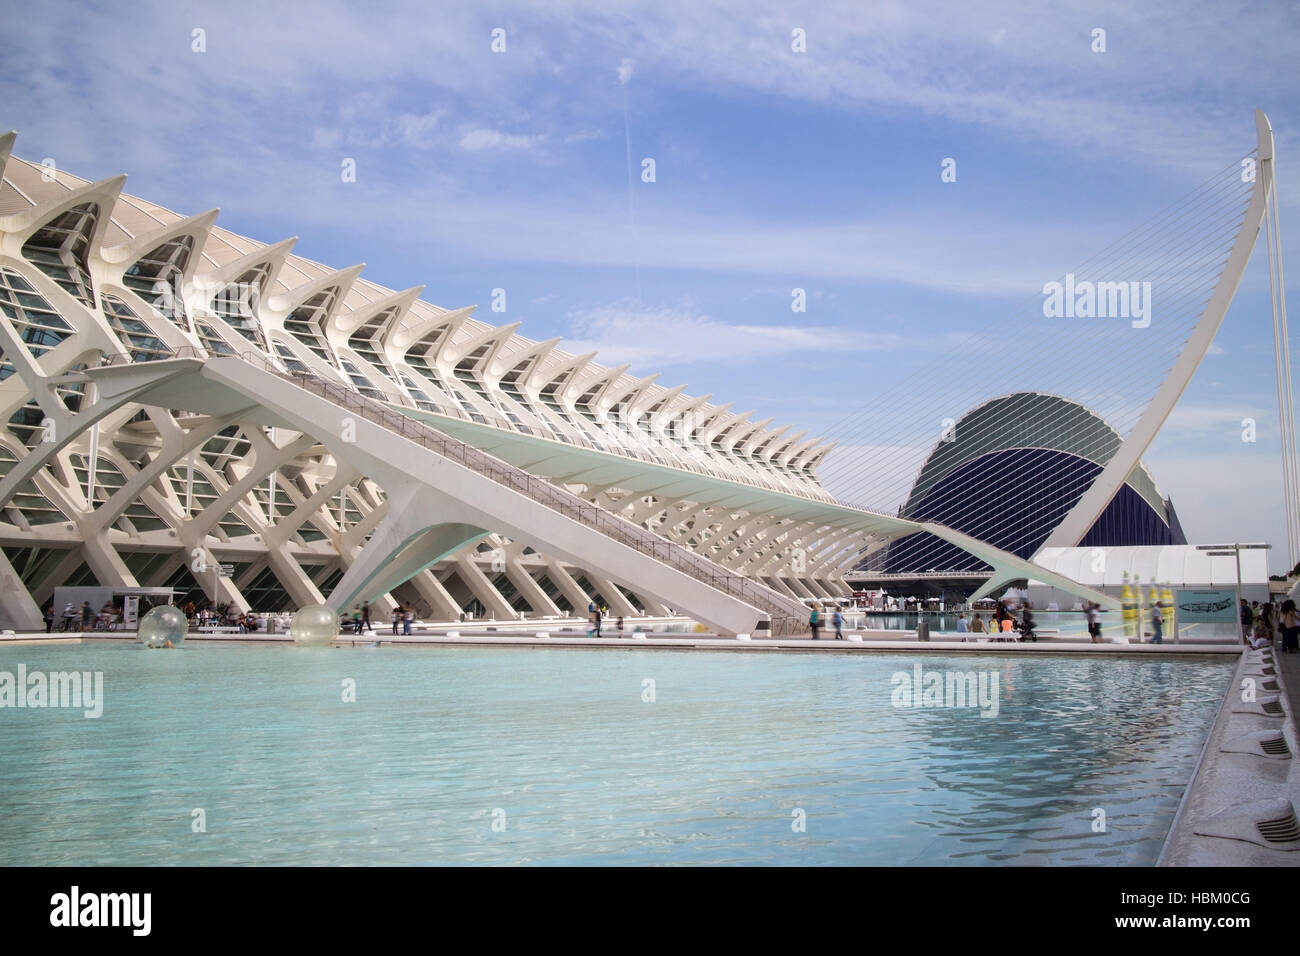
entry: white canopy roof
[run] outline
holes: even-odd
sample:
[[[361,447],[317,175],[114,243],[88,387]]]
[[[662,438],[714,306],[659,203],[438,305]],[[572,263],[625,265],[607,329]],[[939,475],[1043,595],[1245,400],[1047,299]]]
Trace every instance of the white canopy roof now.
[[[1194,545],[1162,546],[1044,548],[1031,560],[1044,568],[1095,588],[1122,588],[1125,572],[1131,582],[1136,575],[1142,584],[1153,582],[1182,587],[1228,587],[1237,585],[1237,561],[1234,555],[1212,557],[1208,551],[1200,550]],[[1241,583],[1268,585],[1268,551],[1262,547],[1241,550]]]

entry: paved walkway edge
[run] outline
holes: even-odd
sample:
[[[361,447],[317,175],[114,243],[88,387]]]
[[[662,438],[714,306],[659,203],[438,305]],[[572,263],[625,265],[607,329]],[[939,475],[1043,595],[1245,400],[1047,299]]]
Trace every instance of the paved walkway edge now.
[[[1300,866],[1300,840],[1269,846],[1254,841],[1260,837],[1256,824],[1265,812],[1259,806],[1268,805],[1267,816],[1276,816],[1278,801],[1300,802],[1300,774],[1295,767],[1298,747],[1293,688],[1295,672],[1288,681],[1276,652],[1266,660],[1260,653],[1239,646],[1240,658],[1157,860],[1156,866]],[[1240,749],[1240,739],[1260,730],[1281,732],[1291,755],[1279,758],[1223,749],[1226,742]],[[1277,690],[1258,690],[1255,696],[1262,702],[1276,697],[1283,713],[1271,716],[1242,699],[1248,678],[1260,685],[1274,676],[1261,674],[1261,667],[1272,663],[1276,672]],[[1235,837],[1206,835],[1208,830],[1236,833]]]

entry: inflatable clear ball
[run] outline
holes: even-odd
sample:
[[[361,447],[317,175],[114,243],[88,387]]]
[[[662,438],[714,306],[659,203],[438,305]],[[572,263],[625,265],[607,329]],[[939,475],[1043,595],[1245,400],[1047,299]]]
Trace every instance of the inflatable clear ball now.
[[[141,643],[151,648],[175,647],[185,640],[188,629],[188,622],[183,612],[172,605],[153,607],[140,621],[138,627],[138,638]]]
[[[295,644],[311,646],[328,645],[339,635],[339,619],[335,610],[323,605],[308,605],[297,611],[291,619],[290,634]]]

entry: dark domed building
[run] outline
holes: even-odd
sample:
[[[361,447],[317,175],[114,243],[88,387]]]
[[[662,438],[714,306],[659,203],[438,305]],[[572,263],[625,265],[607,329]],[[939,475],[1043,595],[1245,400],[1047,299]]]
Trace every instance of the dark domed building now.
[[[1123,441],[1115,429],[1083,405],[1055,395],[1021,391],[993,399],[967,412],[935,447],[920,472],[900,515],[913,520],[939,522],[1027,559],[1035,553],[1091,485]],[[1147,468],[1140,462],[1078,545],[1084,547],[1187,544],[1170,500],[1162,496]],[[922,573],[932,571],[980,571],[988,568],[977,558],[927,533],[918,533],[894,540],[885,551],[882,571],[889,573]]]

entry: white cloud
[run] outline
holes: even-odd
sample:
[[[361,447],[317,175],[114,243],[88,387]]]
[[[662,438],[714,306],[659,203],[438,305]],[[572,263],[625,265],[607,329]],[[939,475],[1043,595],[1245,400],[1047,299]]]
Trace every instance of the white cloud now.
[[[423,146],[433,145],[432,134],[446,114],[445,110],[435,109],[425,114],[415,114],[405,113],[397,116],[393,123],[397,139],[408,145]]]
[[[336,129],[318,127],[313,129],[311,142],[311,146],[315,149],[324,149],[333,150],[340,146],[342,139],[340,131]]]
[[[1234,430],[1240,427],[1241,418],[1249,416],[1258,417],[1259,409],[1244,401],[1234,407],[1225,400],[1225,404],[1212,406],[1191,404],[1184,402],[1176,405],[1169,415],[1162,432],[1184,430],[1197,431],[1227,427]]]
[[[629,58],[623,58],[617,71],[618,80],[620,84],[626,85],[633,76],[635,65],[633,60]]]
[[[825,354],[886,351],[917,346],[923,341],[930,347],[936,347],[936,337],[912,338],[888,332],[863,335],[861,331],[814,325],[787,325],[733,324],[681,307],[647,307],[624,302],[571,313],[569,318],[573,339],[566,338],[562,348],[575,354],[597,351],[599,361],[607,365],[633,364],[646,367],[665,368],[701,363],[742,363],[760,359],[780,358],[800,353]]]
[[[600,140],[608,138],[607,133],[601,130],[589,129],[591,130],[581,130],[565,136],[564,143],[577,143],[596,140]]]
[[[498,149],[530,149],[542,142],[545,137],[538,135],[533,136],[504,134],[497,130],[483,129],[474,129],[464,134],[460,141],[461,148],[470,152]]]

